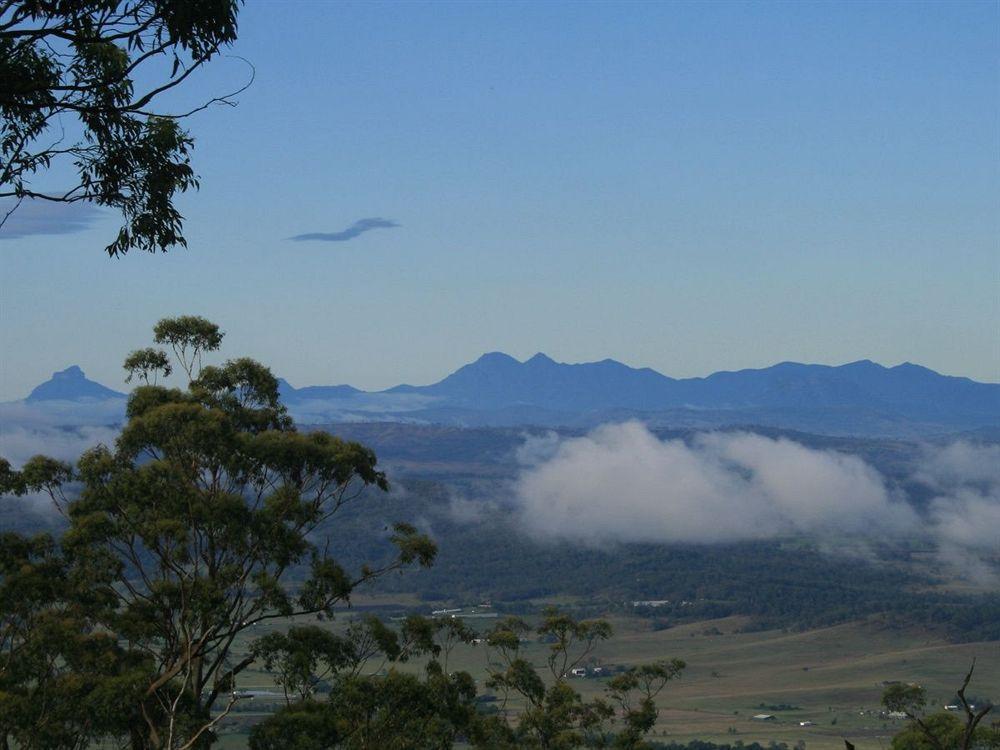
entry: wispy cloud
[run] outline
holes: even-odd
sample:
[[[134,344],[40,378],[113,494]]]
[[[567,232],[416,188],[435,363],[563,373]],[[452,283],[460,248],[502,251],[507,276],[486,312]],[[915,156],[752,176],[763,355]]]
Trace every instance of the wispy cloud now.
[[[86,230],[96,221],[104,215],[100,208],[84,202],[66,204],[35,200],[25,200],[7,217],[8,212],[15,208],[15,201],[0,201],[0,220],[7,216],[6,220],[0,228],[0,240],[16,239],[36,235],[61,235],[77,233]]]
[[[289,239],[296,241],[310,241],[343,242],[355,238],[364,233],[375,229],[394,228],[402,226],[396,222],[388,219],[373,217],[358,220],[342,231],[329,233],[307,233],[294,236]]]

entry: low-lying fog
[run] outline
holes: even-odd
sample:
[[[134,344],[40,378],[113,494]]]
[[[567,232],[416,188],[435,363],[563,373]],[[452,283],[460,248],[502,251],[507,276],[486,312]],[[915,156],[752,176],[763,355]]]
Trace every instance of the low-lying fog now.
[[[942,556],[977,578],[987,573],[981,558],[1000,553],[1000,446],[957,442],[944,447],[926,447],[913,477],[932,489],[935,497],[921,514],[876,470],[857,456],[811,448],[785,438],[772,438],[751,433],[705,432],[690,442],[660,439],[639,422],[601,426],[583,437],[561,438],[553,433],[543,438],[528,438],[518,454],[523,467],[515,485],[516,509],[523,527],[531,534],[601,544],[612,542],[672,542],[705,543],[766,539],[800,533],[815,537],[853,535],[863,539],[926,535],[936,542]]]
[[[925,537],[937,545],[941,558],[967,577],[997,583],[995,572],[986,560],[1000,555],[1000,446],[956,442],[946,446],[925,446],[910,478],[931,490],[932,500],[918,511],[878,470],[855,455],[808,447],[787,438],[774,438],[748,432],[704,432],[689,440],[661,440],[639,421],[604,425],[583,436],[527,436],[517,451],[518,472],[503,505],[511,504],[520,528],[537,539],[560,539],[595,545],[634,542],[720,543],[804,535],[822,540],[850,537],[860,540]],[[72,461],[88,446],[113,443],[117,429],[105,426],[56,427],[49,420],[14,420],[0,429],[0,454],[16,466],[38,453]],[[479,517],[475,502],[456,497],[451,507],[457,520],[473,522]]]

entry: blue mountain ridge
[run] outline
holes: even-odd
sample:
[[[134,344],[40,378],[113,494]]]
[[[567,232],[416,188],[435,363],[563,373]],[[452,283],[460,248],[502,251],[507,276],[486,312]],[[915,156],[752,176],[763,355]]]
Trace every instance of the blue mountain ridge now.
[[[1000,424],[1000,384],[976,382],[967,378],[943,375],[910,362],[889,368],[866,359],[838,366],[783,362],[766,368],[718,372],[705,377],[674,379],[648,368],[633,368],[611,359],[581,364],[560,363],[541,353],[522,362],[502,352],[492,352],[427,386],[400,385],[380,392],[366,392],[348,385],[296,387],[279,379],[279,392],[285,404],[316,414],[355,410],[360,416],[403,414],[426,421],[472,421],[489,424],[491,413],[503,420],[545,421],[569,414],[588,414],[715,413],[754,415],[833,415],[848,424],[852,414],[965,427]],[[27,401],[117,399],[124,395],[87,379],[80,368],[73,365],[33,390]]]
[[[560,364],[540,353],[522,363],[502,353],[489,353],[430,386],[397,386],[388,392],[428,395],[447,405],[475,409],[493,409],[528,406],[574,412],[601,409],[627,409],[645,411],[672,409],[774,409],[859,408],[882,409],[926,418],[962,414],[1000,417],[1000,384],[982,383],[962,377],[945,376],[909,362],[889,368],[867,360],[836,366],[783,362],[767,368],[715,373],[703,378],[674,379],[647,368],[632,368],[611,359],[583,364]]]

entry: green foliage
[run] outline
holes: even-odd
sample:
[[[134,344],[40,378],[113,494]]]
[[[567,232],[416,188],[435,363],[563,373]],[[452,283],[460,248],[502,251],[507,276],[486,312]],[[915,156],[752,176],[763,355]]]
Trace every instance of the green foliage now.
[[[76,2],[10,1],[0,6],[0,197],[69,203],[84,201],[117,209],[125,219],[117,237],[106,249],[112,257],[136,248],[152,252],[184,244],[182,217],[174,205],[175,195],[198,185],[189,160],[193,139],[178,123],[189,113],[161,113],[154,110],[160,95],[176,87],[236,39],[239,0],[80,0]],[[77,181],[66,190],[54,193],[33,189],[31,177],[63,163],[76,169]],[[64,126],[72,118],[77,136],[67,144]],[[150,81],[146,89],[136,91],[138,80]],[[227,97],[219,97],[211,101],[232,103]]]
[[[436,634],[445,629],[445,622],[416,616],[407,617],[398,633],[373,615],[351,623],[342,636],[317,626],[291,627],[286,633],[272,632],[254,642],[251,651],[267,670],[275,674],[276,682],[283,688],[287,704],[309,701],[315,697],[321,684],[340,690],[344,682],[364,675],[371,660],[382,657],[375,672],[380,672],[387,662],[405,662],[415,656],[430,654],[436,657],[442,651],[435,641]]]
[[[963,732],[963,723],[956,715],[946,712],[940,712],[922,719],[922,726],[916,722],[912,722],[903,730],[893,737],[891,745],[892,750],[939,750],[943,747],[949,750],[957,750],[960,746],[961,739]],[[930,732],[935,739],[931,739],[926,732]]]
[[[483,734],[489,738],[486,747],[572,748],[585,747],[646,748],[645,735],[654,727],[657,716],[655,699],[667,682],[680,676],[685,666],[681,660],[664,661],[633,668],[609,681],[603,698],[587,702],[567,682],[570,672],[592,655],[597,644],[611,636],[610,624],[601,620],[579,621],[551,607],[533,633],[541,641],[550,643],[547,665],[552,680],[547,684],[531,663],[519,655],[521,645],[531,629],[522,619],[509,617],[499,621],[485,639],[493,653],[487,685],[501,696],[501,720],[485,720]],[[506,709],[511,699],[517,697],[527,706],[515,716],[508,715]]]
[[[293,695],[298,701],[307,701],[316,691],[318,686],[329,676],[345,668],[355,660],[355,652],[348,640],[317,626],[292,627],[287,633],[273,632],[260,639],[254,644],[252,652],[268,671],[275,674],[277,683],[285,692],[286,703],[291,704]]]
[[[351,624],[343,636],[294,628],[286,634],[268,634],[254,645],[267,664],[278,668],[279,684],[316,685],[321,679],[331,684],[327,700],[319,701],[315,690],[298,690],[300,699],[253,728],[249,745],[254,750],[276,750],[280,748],[450,748],[460,735],[467,736],[476,731],[475,684],[467,673],[448,674],[436,658],[443,652],[438,640],[451,644],[455,639],[470,640],[473,632],[455,621],[409,616],[396,631],[372,616]],[[385,668],[386,664],[400,663],[421,655],[431,656],[422,677]]]
[[[219,720],[236,704],[235,679],[258,657],[280,671],[286,691],[308,698],[323,675],[349,661],[342,644],[306,628],[263,644],[252,654],[238,657],[232,646],[239,635],[256,624],[293,615],[332,616],[334,605],[347,599],[357,585],[411,565],[430,566],[437,549],[407,523],[395,526],[390,540],[397,552],[379,565],[352,571],[315,543],[315,531],[348,506],[367,497],[366,490],[389,488],[372,450],[321,432],[298,434],[278,399],[276,380],[261,364],[242,359],[202,369],[185,391],[149,385],[138,388],[128,404],[128,420],[113,447],[99,446],[81,456],[75,467],[43,457],[32,458],[19,472],[0,462],[0,479],[7,494],[47,491],[69,525],[59,543],[13,536],[0,550],[2,602],[0,625],[12,643],[39,643],[38,656],[56,660],[58,673],[95,700],[115,694],[122,704],[110,717],[129,716],[132,740],[151,750],[208,747]],[[199,318],[178,318],[157,325],[157,338],[173,347],[189,366],[221,342],[217,326]],[[24,701],[43,687],[55,696],[45,672],[19,667],[16,660],[1,676]],[[397,643],[379,625],[369,624],[370,637],[397,658],[429,645],[427,634],[416,630]],[[68,699],[60,704],[77,718],[57,721],[61,727],[84,721],[87,733],[99,711],[79,713]],[[14,596],[25,587],[26,566],[42,600]],[[22,631],[30,616],[38,623],[56,622],[63,630],[38,627]],[[52,611],[72,613],[71,620],[38,619]],[[101,645],[102,657],[83,661]],[[111,690],[124,679],[131,688]],[[53,649],[60,631],[63,650]],[[68,636],[82,632],[85,643]],[[87,673],[88,663],[104,666]]]
[[[536,631],[543,639],[551,641],[548,666],[554,678],[560,679],[566,676],[569,670],[573,668],[589,655],[600,641],[606,640],[611,634],[610,624],[605,621],[577,621],[553,608],[549,608],[546,612],[542,623]],[[581,646],[575,654],[573,647],[577,645]]]
[[[395,631],[371,617],[352,624],[343,635],[320,634],[293,627],[287,634],[268,634],[254,646],[278,671],[281,685],[289,674],[295,685],[319,684],[320,670],[331,689],[325,698],[317,691],[299,691],[300,698],[253,728],[250,741],[251,750],[358,748],[450,748],[458,741],[483,749],[607,747],[636,749],[649,747],[644,738],[656,722],[655,698],[668,681],[679,676],[685,665],[677,660],[639,666],[609,682],[604,699],[585,701],[559,672],[560,665],[577,663],[592,653],[593,645],[610,635],[610,627],[604,621],[579,621],[552,609],[536,628],[517,618],[502,619],[485,637],[491,651],[488,687],[500,694],[499,711],[489,714],[478,711],[477,687],[467,672],[447,672],[447,656],[453,644],[473,641],[474,632],[458,618],[407,617]],[[550,640],[556,668],[548,682],[519,652],[522,639],[529,636]],[[417,656],[429,657],[423,675],[405,674],[392,666]],[[516,710],[509,699],[520,699]]]
[[[105,591],[87,592],[87,584],[60,554],[53,539],[45,534],[29,538],[7,533],[0,536],[0,724],[0,739],[5,747],[11,741],[24,750],[75,748],[128,731],[136,700],[149,675],[149,665],[142,656],[122,647],[113,636],[96,628],[95,610],[108,604]]]
[[[154,379],[152,385],[156,384],[158,376],[169,377],[172,371],[171,363],[167,354],[161,350],[150,348],[146,348],[130,352],[124,363],[124,368],[128,374],[125,382],[129,383],[137,376],[145,385],[150,385],[150,378]]]
[[[254,727],[249,742],[251,750],[283,750],[287,748],[325,750],[329,748],[404,750],[435,750],[451,747],[475,719],[474,684],[466,673],[450,676],[431,666],[424,678],[391,670],[383,677],[352,677],[341,682],[326,702],[309,701],[293,705]]]
[[[341,724],[335,712],[331,710],[328,704],[308,700],[291,705],[253,727],[249,741],[249,747],[253,750],[326,750],[337,747],[341,737],[339,730]]]
[[[887,687],[881,698],[882,705],[889,711],[915,715],[923,711],[926,704],[926,692],[924,688],[918,685],[897,683]]]
[[[892,739],[892,750],[965,750],[995,748],[1000,747],[1000,723],[987,728],[982,721],[993,709],[991,702],[975,706],[965,695],[975,670],[974,659],[956,695],[962,714],[942,712],[924,716],[923,711],[927,702],[925,689],[917,685],[894,684],[887,687],[882,696],[882,703],[888,711],[903,713],[910,719],[909,725]]]
[[[167,344],[172,348],[190,381],[195,377],[193,371],[196,363],[200,371],[202,353],[219,349],[224,335],[217,325],[199,316],[179,316],[181,317],[161,319],[154,327],[154,341],[158,344]]]
[[[620,742],[633,743],[627,746],[639,746],[644,736],[653,729],[657,716],[655,699],[668,682],[680,676],[686,666],[684,661],[677,659],[664,660],[632,668],[612,678],[608,684],[608,692],[616,704],[622,708],[625,726],[618,738]]]
[[[950,712],[939,712],[922,718],[921,723],[913,722],[892,738],[891,750],[959,750],[964,747],[967,725],[960,716]],[[979,750],[995,750],[1000,747],[1000,723],[994,723],[989,726],[978,725],[972,732],[969,747]]]
[[[29,459],[19,472],[12,471],[8,461],[0,457],[0,494],[19,495],[29,492],[53,492],[73,478],[73,467],[67,463],[39,455]]]

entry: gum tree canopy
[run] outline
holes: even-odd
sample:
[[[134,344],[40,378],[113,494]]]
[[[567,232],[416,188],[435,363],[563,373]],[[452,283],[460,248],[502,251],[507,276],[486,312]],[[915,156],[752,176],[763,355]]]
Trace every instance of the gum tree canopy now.
[[[0,488],[5,493],[48,492],[68,524],[60,539],[0,534],[0,748],[85,748],[100,740],[124,738],[134,750],[184,750],[211,746],[214,728],[237,700],[236,679],[256,658],[236,641],[256,624],[294,615],[330,616],[359,584],[410,565],[430,565],[436,552],[432,542],[407,525],[395,525],[390,536],[396,552],[379,568],[344,569],[316,532],[349,503],[360,501],[389,486],[371,450],[322,432],[298,433],[278,399],[277,381],[267,368],[249,359],[233,359],[220,366],[192,366],[204,352],[217,349],[223,335],[205,319],[186,317],[160,323],[157,338],[187,355],[180,365],[192,378],[186,390],[143,384],[129,398],[126,422],[114,446],[92,448],[73,466],[39,455],[17,470],[0,458]],[[163,368],[164,358],[147,349],[130,358],[130,372],[142,376]]]
[[[176,194],[198,185],[188,157],[194,142],[178,121],[213,103],[234,104],[233,93],[202,101],[186,111],[163,111],[159,105],[164,95],[179,86],[236,39],[239,0],[0,0],[0,197],[11,203],[0,214],[0,225],[25,200],[65,203],[87,202],[112,208],[123,214],[123,224],[107,251],[114,257],[135,248],[153,252],[184,243],[182,217],[173,204]],[[32,178],[51,169],[56,184],[37,188]]]
[[[931,714],[924,714],[927,703],[927,690],[918,684],[895,683],[887,687],[882,696],[882,704],[888,711],[904,714],[911,723],[892,739],[892,750],[994,750],[1000,747],[1000,723],[996,722],[988,727],[984,720],[994,707],[991,701],[967,697],[967,691],[974,674],[976,663],[974,658],[960,688],[956,691],[956,705],[952,708],[961,709],[960,715],[946,710]]]

